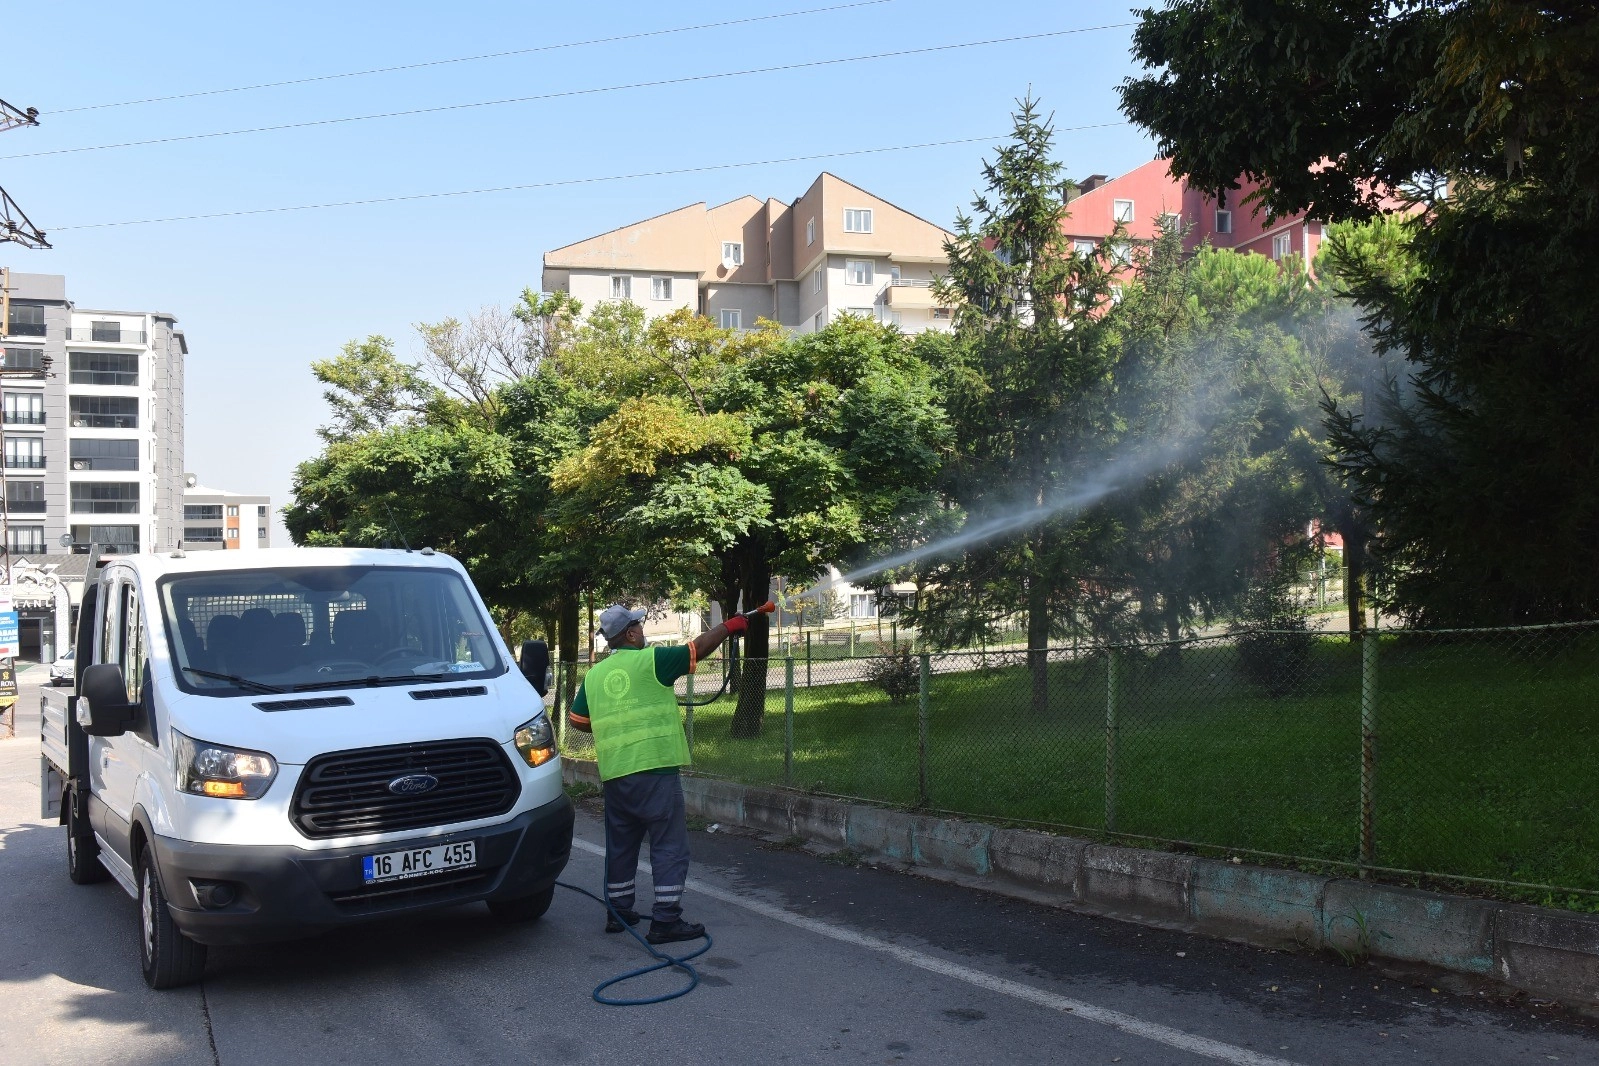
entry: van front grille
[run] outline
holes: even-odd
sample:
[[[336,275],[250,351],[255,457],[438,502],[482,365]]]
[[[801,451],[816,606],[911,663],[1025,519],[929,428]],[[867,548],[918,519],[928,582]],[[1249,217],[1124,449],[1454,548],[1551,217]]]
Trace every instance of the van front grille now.
[[[520,793],[520,781],[502,747],[487,739],[436,741],[380,747],[333,753],[315,757],[300,778],[290,815],[298,830],[311,839],[399,831],[440,826],[504,814],[514,805]],[[432,789],[418,794],[397,794],[388,787],[397,779],[423,774],[438,781]]]

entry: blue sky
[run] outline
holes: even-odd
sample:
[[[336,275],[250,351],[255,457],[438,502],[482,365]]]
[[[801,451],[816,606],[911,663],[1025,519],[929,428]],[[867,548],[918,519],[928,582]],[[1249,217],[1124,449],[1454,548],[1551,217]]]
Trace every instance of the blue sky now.
[[[1136,71],[1128,55],[1131,27],[934,53],[395,118],[93,151],[69,149],[546,94],[1123,23],[1136,17],[1122,5],[1026,0],[993,3],[893,0],[766,21],[410,70],[123,107],[94,105],[438,60],[843,5],[852,0],[715,0],[689,8],[627,2],[575,4],[344,2],[269,5],[40,3],[9,9],[0,99],[41,110],[41,126],[0,136],[0,182],[53,241],[50,252],[0,245],[0,262],[20,271],[67,274],[69,296],[83,306],[173,311],[189,339],[186,465],[208,485],[287,500],[294,465],[316,452],[325,409],[307,366],[356,336],[387,334],[408,357],[420,350],[411,324],[467,314],[538,285],[542,251],[698,200],[720,203],[746,193],[792,199],[824,168],[941,225],[970,201],[989,142],[522,191],[193,221],[91,228],[94,224],[588,178],[1003,135],[1014,99],[1031,88],[1062,128],[1120,121],[1114,87]],[[1121,173],[1152,157],[1152,143],[1130,125],[1061,134],[1057,152],[1071,176]]]

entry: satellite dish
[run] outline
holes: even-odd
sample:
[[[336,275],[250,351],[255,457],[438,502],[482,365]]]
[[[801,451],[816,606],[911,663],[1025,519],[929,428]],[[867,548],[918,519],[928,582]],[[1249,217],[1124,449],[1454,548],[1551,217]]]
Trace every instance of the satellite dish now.
[[[198,483],[196,475],[191,473],[185,475],[185,487],[192,488],[196,487]]]

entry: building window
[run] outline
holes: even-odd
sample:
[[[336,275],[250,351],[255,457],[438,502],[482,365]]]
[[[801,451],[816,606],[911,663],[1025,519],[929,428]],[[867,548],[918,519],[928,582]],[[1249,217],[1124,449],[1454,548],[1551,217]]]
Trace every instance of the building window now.
[[[43,441],[41,437],[6,437],[4,444],[4,464],[7,469],[43,469],[45,465]]]
[[[44,425],[45,421],[43,398],[42,393],[16,392],[6,392],[4,399],[4,424],[9,425]]]
[[[223,528],[219,526],[189,526],[185,525],[182,540],[186,543],[220,543],[223,539]]]
[[[6,370],[29,371],[37,371],[42,372],[44,368],[44,350],[40,348],[29,348],[7,347],[3,349],[3,366]]]
[[[807,246],[813,245],[815,241],[815,219],[813,217],[807,220],[806,227],[806,242]]]
[[[11,553],[28,553],[41,554],[45,553],[44,526],[9,525],[8,547]]]
[[[1179,229],[1180,225],[1180,216],[1175,212],[1161,212],[1157,220],[1159,228],[1164,232],[1173,232]]]
[[[870,285],[873,280],[873,263],[869,260],[846,260],[846,283],[852,285]]]
[[[258,539],[262,540],[266,540],[268,536],[268,528],[264,526],[260,526],[258,529]]]
[[[825,309],[816,313],[813,318],[813,331],[818,332],[824,330],[826,319],[826,314]]]
[[[73,396],[70,399],[70,420],[73,427],[86,428],[138,429],[138,399],[130,397]]]
[[[947,307],[936,307],[932,309],[931,316],[932,320],[937,321],[949,321],[951,318],[951,309]]]
[[[14,336],[27,336],[42,337],[46,335],[45,320],[45,308],[41,305],[30,305],[11,303],[7,334]]]
[[[257,510],[257,514],[259,518],[265,518],[268,514],[268,509],[267,505],[258,505]]]
[[[138,482],[72,482],[70,486],[71,506],[72,513],[135,513],[139,512],[140,488]]]
[[[7,511],[13,513],[31,513],[42,514],[47,510],[44,492],[44,481],[7,481],[5,488],[5,503]]]
[[[1113,203],[1113,223],[1130,223],[1134,221],[1135,216],[1134,201],[1130,199],[1115,199]]]
[[[139,356],[134,353],[105,353],[73,352],[69,355],[69,382],[73,384],[135,386],[139,385]]]
[[[230,527],[225,530],[225,535],[227,540],[237,540],[239,536],[239,530],[235,527]]]
[[[239,507],[236,505],[228,505],[226,511],[227,516],[235,518],[239,516]]]
[[[1271,258],[1280,260],[1289,256],[1292,252],[1292,239],[1291,234],[1281,234],[1273,237]]]
[[[631,276],[611,276],[611,298],[617,300],[626,300],[631,298]]]
[[[844,230],[848,233],[859,233],[868,234],[873,232],[872,209],[844,209]]]
[[[876,597],[871,594],[852,593],[850,597],[850,617],[860,619],[870,619],[877,617],[877,608]]]
[[[1097,247],[1096,242],[1090,239],[1082,239],[1081,238],[1073,240],[1073,251],[1078,254],[1085,255],[1092,255],[1095,251]]]
[[[873,309],[869,307],[851,307],[846,309],[846,313],[858,317],[869,320],[874,317]]]
[[[669,277],[652,277],[652,296],[654,300],[668,301],[672,299],[673,279]]]
[[[721,329],[741,329],[741,310],[734,308],[724,308],[719,311]]]
[[[723,264],[730,267],[742,266],[743,261],[743,246],[741,242],[722,242],[721,255]]]
[[[1134,256],[1131,241],[1119,240],[1111,242],[1107,245],[1107,251],[1112,261],[1120,265],[1130,265]]]
[[[1113,304],[1121,304],[1123,297],[1123,287],[1120,285],[1112,285],[1110,288],[1110,299]]]
[[[824,267],[819,267],[812,273],[812,293],[819,293],[823,290],[824,272]]]
[[[136,525],[73,525],[71,529],[74,553],[87,553],[91,545],[97,545],[103,550],[115,553],[135,553],[139,551],[139,531]]]
[[[1232,234],[1232,211],[1219,209],[1215,213],[1215,232],[1219,234]]]
[[[138,442],[133,440],[109,440],[72,438],[69,442],[70,469],[77,471],[90,470],[137,470],[139,466],[139,451]]]
[[[221,522],[223,515],[221,505],[184,505],[184,520],[206,522],[212,521]]]
[[[91,321],[91,340],[95,342],[121,342],[123,331],[120,322],[100,321]]]

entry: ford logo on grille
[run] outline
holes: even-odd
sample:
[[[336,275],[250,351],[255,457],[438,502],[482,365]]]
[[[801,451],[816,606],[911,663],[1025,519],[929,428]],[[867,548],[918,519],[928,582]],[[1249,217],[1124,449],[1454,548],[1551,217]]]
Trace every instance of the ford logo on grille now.
[[[392,780],[388,783],[388,789],[391,793],[402,796],[408,796],[419,795],[430,791],[437,787],[439,783],[438,779],[432,775],[423,773],[406,775]]]

